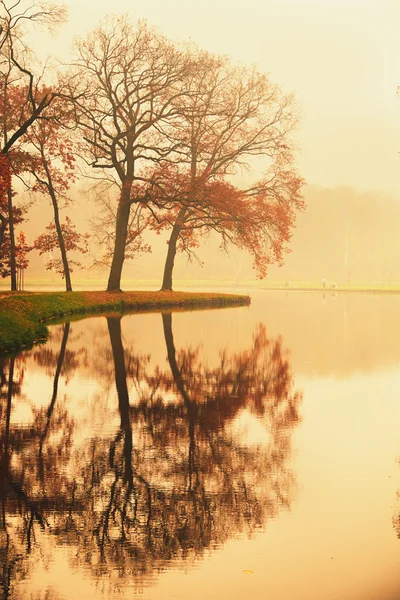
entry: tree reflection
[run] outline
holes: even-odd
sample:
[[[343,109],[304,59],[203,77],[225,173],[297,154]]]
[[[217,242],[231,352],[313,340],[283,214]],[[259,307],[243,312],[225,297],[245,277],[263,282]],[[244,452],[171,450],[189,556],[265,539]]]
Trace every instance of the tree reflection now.
[[[169,560],[200,555],[206,548],[221,544],[227,539],[243,531],[250,533],[262,526],[282,508],[290,506],[293,490],[293,477],[287,466],[290,450],[290,429],[299,421],[298,410],[301,395],[293,392],[290,365],[283,355],[281,340],[269,341],[263,327],[257,328],[251,349],[232,356],[222,352],[219,365],[211,369],[200,362],[198,352],[191,349],[175,351],[172,329],[172,314],[162,314],[169,369],[164,371],[158,366],[151,375],[146,370],[147,359],[124,352],[119,318],[107,318],[112,350],[120,418],[120,429],[107,449],[98,440],[95,461],[103,467],[102,475],[97,471],[97,482],[89,482],[103,510],[93,511],[89,520],[94,528],[101,560],[92,551],[85,556],[99,570],[116,567],[120,574],[148,572]],[[245,443],[235,433],[233,421],[244,411],[264,419],[266,440],[260,443]],[[135,398],[130,402],[128,387],[133,388]],[[108,451],[108,466],[103,457]]]
[[[67,408],[56,407],[59,379],[67,353],[69,325],[65,325],[55,368],[52,395],[47,409],[36,410],[30,436],[20,448],[11,446],[15,455],[12,469],[7,469],[2,503],[3,511],[2,522],[6,528],[6,509],[20,517],[19,538],[25,542],[25,555],[30,553],[34,540],[34,527],[39,526],[61,542],[75,547],[76,560],[88,564],[95,575],[132,576],[147,580],[169,561],[192,559],[240,534],[252,534],[283,508],[289,508],[294,492],[294,477],[289,468],[291,431],[298,422],[301,394],[294,391],[290,365],[283,352],[281,339],[269,340],[263,326],[258,326],[249,349],[231,354],[223,350],[215,367],[202,362],[198,348],[175,349],[171,313],[163,313],[162,318],[167,358],[166,366],[151,367],[150,358],[124,349],[120,317],[108,317],[107,321],[118,404],[119,426],[111,433],[93,435],[88,443],[80,444],[74,439],[74,420]],[[3,590],[10,589],[10,569],[2,577]],[[9,447],[15,431],[9,422],[9,432],[5,443]]]
[[[0,473],[1,503],[0,538],[0,552],[2,568],[1,587],[3,599],[11,597],[11,587],[12,581],[23,579],[27,571],[27,559],[30,555],[35,538],[35,525],[44,530],[48,525],[48,514],[55,509],[59,510],[62,506],[61,479],[60,471],[67,456],[70,439],[72,418],[64,410],[54,418],[59,379],[64,360],[70,325],[66,324],[63,328],[63,334],[53,381],[53,393],[47,410],[40,410],[33,408],[34,424],[28,427],[18,423],[12,424],[13,399],[22,400],[21,387],[24,371],[16,369],[16,359],[3,360],[0,369],[2,374],[1,379],[0,399],[2,403],[2,414],[5,399],[6,403],[5,417],[1,434]],[[54,434],[54,438],[45,448],[45,443],[50,434]],[[8,367],[8,377],[4,374]]]

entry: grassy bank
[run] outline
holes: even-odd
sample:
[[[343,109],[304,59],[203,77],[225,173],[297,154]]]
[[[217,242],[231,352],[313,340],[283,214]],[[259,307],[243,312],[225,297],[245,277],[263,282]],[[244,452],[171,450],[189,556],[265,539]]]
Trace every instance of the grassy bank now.
[[[251,299],[247,296],[213,293],[167,292],[145,292],[139,291],[120,293],[96,292],[18,293],[7,293],[0,297],[0,352],[7,352],[29,346],[38,341],[46,339],[47,335],[47,328],[45,323],[53,319],[58,319],[71,315],[90,313],[159,310],[173,308],[198,308],[231,306],[248,304]]]

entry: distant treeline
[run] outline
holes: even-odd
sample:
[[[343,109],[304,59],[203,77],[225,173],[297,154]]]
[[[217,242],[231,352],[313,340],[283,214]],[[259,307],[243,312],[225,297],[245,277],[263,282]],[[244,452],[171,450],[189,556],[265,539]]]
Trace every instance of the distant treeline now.
[[[400,222],[400,199],[384,193],[372,192],[360,192],[350,187],[339,187],[332,189],[319,188],[310,186],[306,191],[307,210],[298,216],[297,226],[294,232],[291,244],[292,253],[286,257],[284,268],[280,269],[274,267],[270,268],[270,278],[299,279],[320,279],[324,276],[329,282],[336,281],[340,283],[371,282],[380,282],[389,283],[400,280],[400,239],[397,226]]]
[[[400,281],[400,240],[397,227],[400,222],[400,199],[384,193],[372,192],[361,192],[349,187],[325,188],[307,186],[305,193],[307,209],[297,215],[297,224],[290,243],[291,253],[285,255],[283,267],[269,266],[266,281],[279,281],[291,283],[302,281],[320,281],[324,275],[329,283],[344,283],[371,282],[388,283]],[[232,281],[243,281],[255,278],[250,256],[233,248],[228,254],[218,251],[218,239],[210,237],[205,239],[196,253],[203,266],[195,260],[188,264],[185,256],[178,256],[176,262],[176,275],[178,279],[220,279]],[[126,277],[147,279],[150,272],[156,277],[161,274],[162,264],[161,258],[165,253],[166,237],[155,236],[151,239],[152,253],[138,258],[126,266]],[[47,276],[42,258],[32,253],[27,277]],[[35,222],[35,212],[26,227],[28,238],[31,227],[34,236]],[[72,211],[82,214],[81,202],[78,197]],[[81,272],[80,277],[99,277],[99,272]],[[88,215],[88,205],[84,210]]]

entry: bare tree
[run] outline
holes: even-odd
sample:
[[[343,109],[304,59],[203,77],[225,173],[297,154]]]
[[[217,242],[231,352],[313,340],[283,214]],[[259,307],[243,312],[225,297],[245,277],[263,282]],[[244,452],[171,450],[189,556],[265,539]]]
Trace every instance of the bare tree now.
[[[114,249],[107,290],[119,291],[124,260],[131,205],[136,202],[144,202],[146,198],[132,195],[134,182],[146,181],[145,166],[166,160],[177,147],[178,143],[171,141],[166,132],[177,112],[175,100],[185,94],[183,79],[191,64],[186,54],[179,51],[161,35],[142,22],[135,27],[124,17],[110,19],[77,45],[78,58],[74,66],[76,89],[85,89],[85,93],[76,103],[76,119],[87,146],[87,163],[100,172],[100,177],[112,178],[118,185],[120,192],[116,216]]]
[[[118,186],[105,180],[97,183],[89,189],[90,201],[93,201],[96,207],[89,221],[94,245],[92,252],[93,267],[101,270],[110,268],[113,258],[115,242],[115,225],[117,217],[118,204],[116,200],[119,190]],[[125,245],[125,257],[124,262],[135,259],[139,254],[151,252],[151,247],[145,240],[143,236],[149,222],[149,216],[144,205],[140,203],[135,203],[130,212]]]
[[[53,30],[65,21],[67,15],[65,7],[59,4],[43,2],[34,3],[23,0],[0,0],[0,44],[1,78],[5,78],[8,84],[11,74],[14,79],[18,76],[19,84],[26,90],[24,107],[22,105],[20,116],[25,118],[19,120],[14,118],[14,124],[13,131],[8,133],[2,144],[2,153],[6,155],[16,141],[27,131],[29,127],[43,112],[51,103],[55,95],[50,90],[48,94],[41,95],[39,101],[37,97],[37,86],[40,78],[35,71],[34,64],[35,60],[32,52],[27,46],[24,38],[27,28],[37,26],[47,29]]]

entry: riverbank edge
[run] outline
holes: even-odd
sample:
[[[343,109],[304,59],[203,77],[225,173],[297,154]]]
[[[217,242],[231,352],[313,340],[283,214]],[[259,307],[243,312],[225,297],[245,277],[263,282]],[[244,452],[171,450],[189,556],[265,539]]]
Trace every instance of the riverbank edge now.
[[[245,295],[218,293],[203,293],[171,291],[135,291],[119,293],[93,291],[83,292],[45,292],[41,293],[33,292],[9,292],[0,297],[0,353],[10,353],[30,347],[34,344],[46,340],[48,335],[48,330],[46,323],[54,319],[61,320],[71,315],[85,315],[115,312],[123,314],[127,312],[137,312],[169,309],[188,309],[217,308],[237,306],[242,306],[250,304],[250,297]]]
[[[289,286],[272,286],[260,287],[259,289],[263,291],[274,291],[297,292],[317,292],[330,293],[334,292],[349,293],[359,293],[382,294],[400,294],[400,287],[396,288],[360,287],[328,286],[326,288],[320,287],[312,287],[291,285]]]

